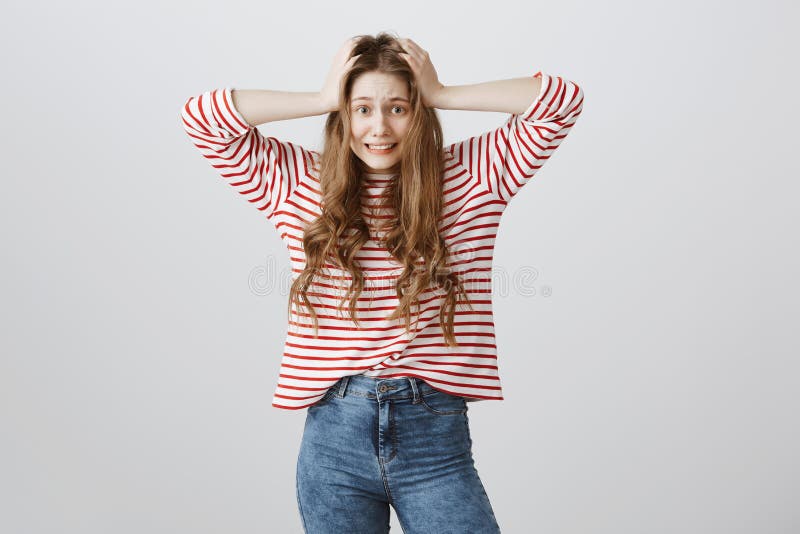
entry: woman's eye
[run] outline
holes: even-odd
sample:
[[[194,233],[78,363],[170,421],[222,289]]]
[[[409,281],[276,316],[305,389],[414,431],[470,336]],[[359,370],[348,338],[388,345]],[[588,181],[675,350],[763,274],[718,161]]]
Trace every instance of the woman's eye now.
[[[391,109],[396,110],[401,110],[396,114],[399,114],[405,112],[405,108],[401,106],[395,106]],[[361,112],[361,110],[368,110],[368,106],[360,106],[356,108],[355,109],[356,112]]]

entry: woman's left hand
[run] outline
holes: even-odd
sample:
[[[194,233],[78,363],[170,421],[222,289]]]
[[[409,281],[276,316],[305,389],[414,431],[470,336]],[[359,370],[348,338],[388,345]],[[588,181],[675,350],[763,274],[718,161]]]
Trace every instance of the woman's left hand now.
[[[403,48],[408,53],[399,53],[405,59],[411,68],[415,76],[417,85],[421,94],[422,100],[424,105],[430,107],[435,107],[444,85],[439,82],[437,74],[430,59],[428,52],[408,38],[400,38],[399,41]]]

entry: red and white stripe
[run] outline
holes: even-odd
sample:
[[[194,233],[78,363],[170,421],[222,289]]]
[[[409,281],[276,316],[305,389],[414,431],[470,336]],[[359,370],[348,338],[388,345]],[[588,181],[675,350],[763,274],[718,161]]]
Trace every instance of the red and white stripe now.
[[[461,277],[473,307],[458,306],[453,327],[459,347],[447,347],[437,318],[444,291],[431,287],[420,295],[420,310],[412,319],[412,331],[407,333],[402,322],[385,320],[398,303],[393,284],[403,267],[372,237],[355,257],[364,270],[365,286],[357,305],[358,326],[349,318],[348,309],[337,310],[349,284],[349,274],[331,266],[313,282],[308,294],[318,315],[319,335],[315,338],[309,314],[296,312],[288,327],[273,407],[285,409],[303,409],[317,402],[331,385],[345,375],[361,374],[375,378],[418,377],[437,389],[474,400],[503,400],[498,370],[491,295],[492,256],[500,218],[510,199],[532,178],[567,135],[582,110],[583,92],[573,81],[537,72],[542,80],[541,90],[524,114],[511,116],[501,127],[448,146],[442,175],[445,203],[438,229],[450,249],[449,267]],[[183,125],[192,142],[233,188],[268,217],[288,247],[293,280],[302,272],[306,260],[302,245],[303,228],[320,214],[319,153],[293,143],[262,135],[257,128],[250,126],[232,104],[231,88],[220,88],[189,98],[181,110]],[[362,193],[364,219],[372,229],[378,218],[392,217],[385,209],[372,210],[389,176],[369,175]]]

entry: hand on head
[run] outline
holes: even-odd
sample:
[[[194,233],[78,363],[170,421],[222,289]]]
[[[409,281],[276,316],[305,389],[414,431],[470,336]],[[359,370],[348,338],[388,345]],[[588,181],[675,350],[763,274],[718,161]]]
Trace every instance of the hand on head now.
[[[343,76],[352,66],[359,56],[350,56],[358,38],[351,38],[344,42],[336,54],[334,58],[320,94],[329,112],[338,110],[339,106],[341,88],[341,83]]]
[[[423,104],[428,107],[435,107],[437,98],[444,86],[438,79],[438,76],[427,51],[422,48],[409,38],[400,38],[399,41],[406,53],[400,53],[400,56],[404,58],[411,68],[414,74]]]

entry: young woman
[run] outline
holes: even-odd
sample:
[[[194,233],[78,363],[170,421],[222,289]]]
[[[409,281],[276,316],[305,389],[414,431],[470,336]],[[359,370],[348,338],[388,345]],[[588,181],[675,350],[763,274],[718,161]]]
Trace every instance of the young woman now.
[[[382,33],[350,39],[338,51],[321,91],[303,93],[222,88],[191,97],[181,110],[183,125],[192,142],[226,180],[272,222],[289,249],[293,280],[288,301],[289,326],[273,407],[285,409],[308,409],[297,465],[297,500],[306,533],[388,533],[391,504],[405,533],[492,533],[500,530],[474,464],[467,412],[468,402],[503,399],[498,372],[491,302],[491,261],[499,220],[512,197],[532,178],[568,134],[582,110],[583,92],[575,82],[539,71],[533,76],[460,86],[441,84],[427,52],[411,40]],[[435,108],[505,112],[512,115],[501,127],[446,147]],[[322,152],[262,135],[255,126],[268,122],[327,113]]]

